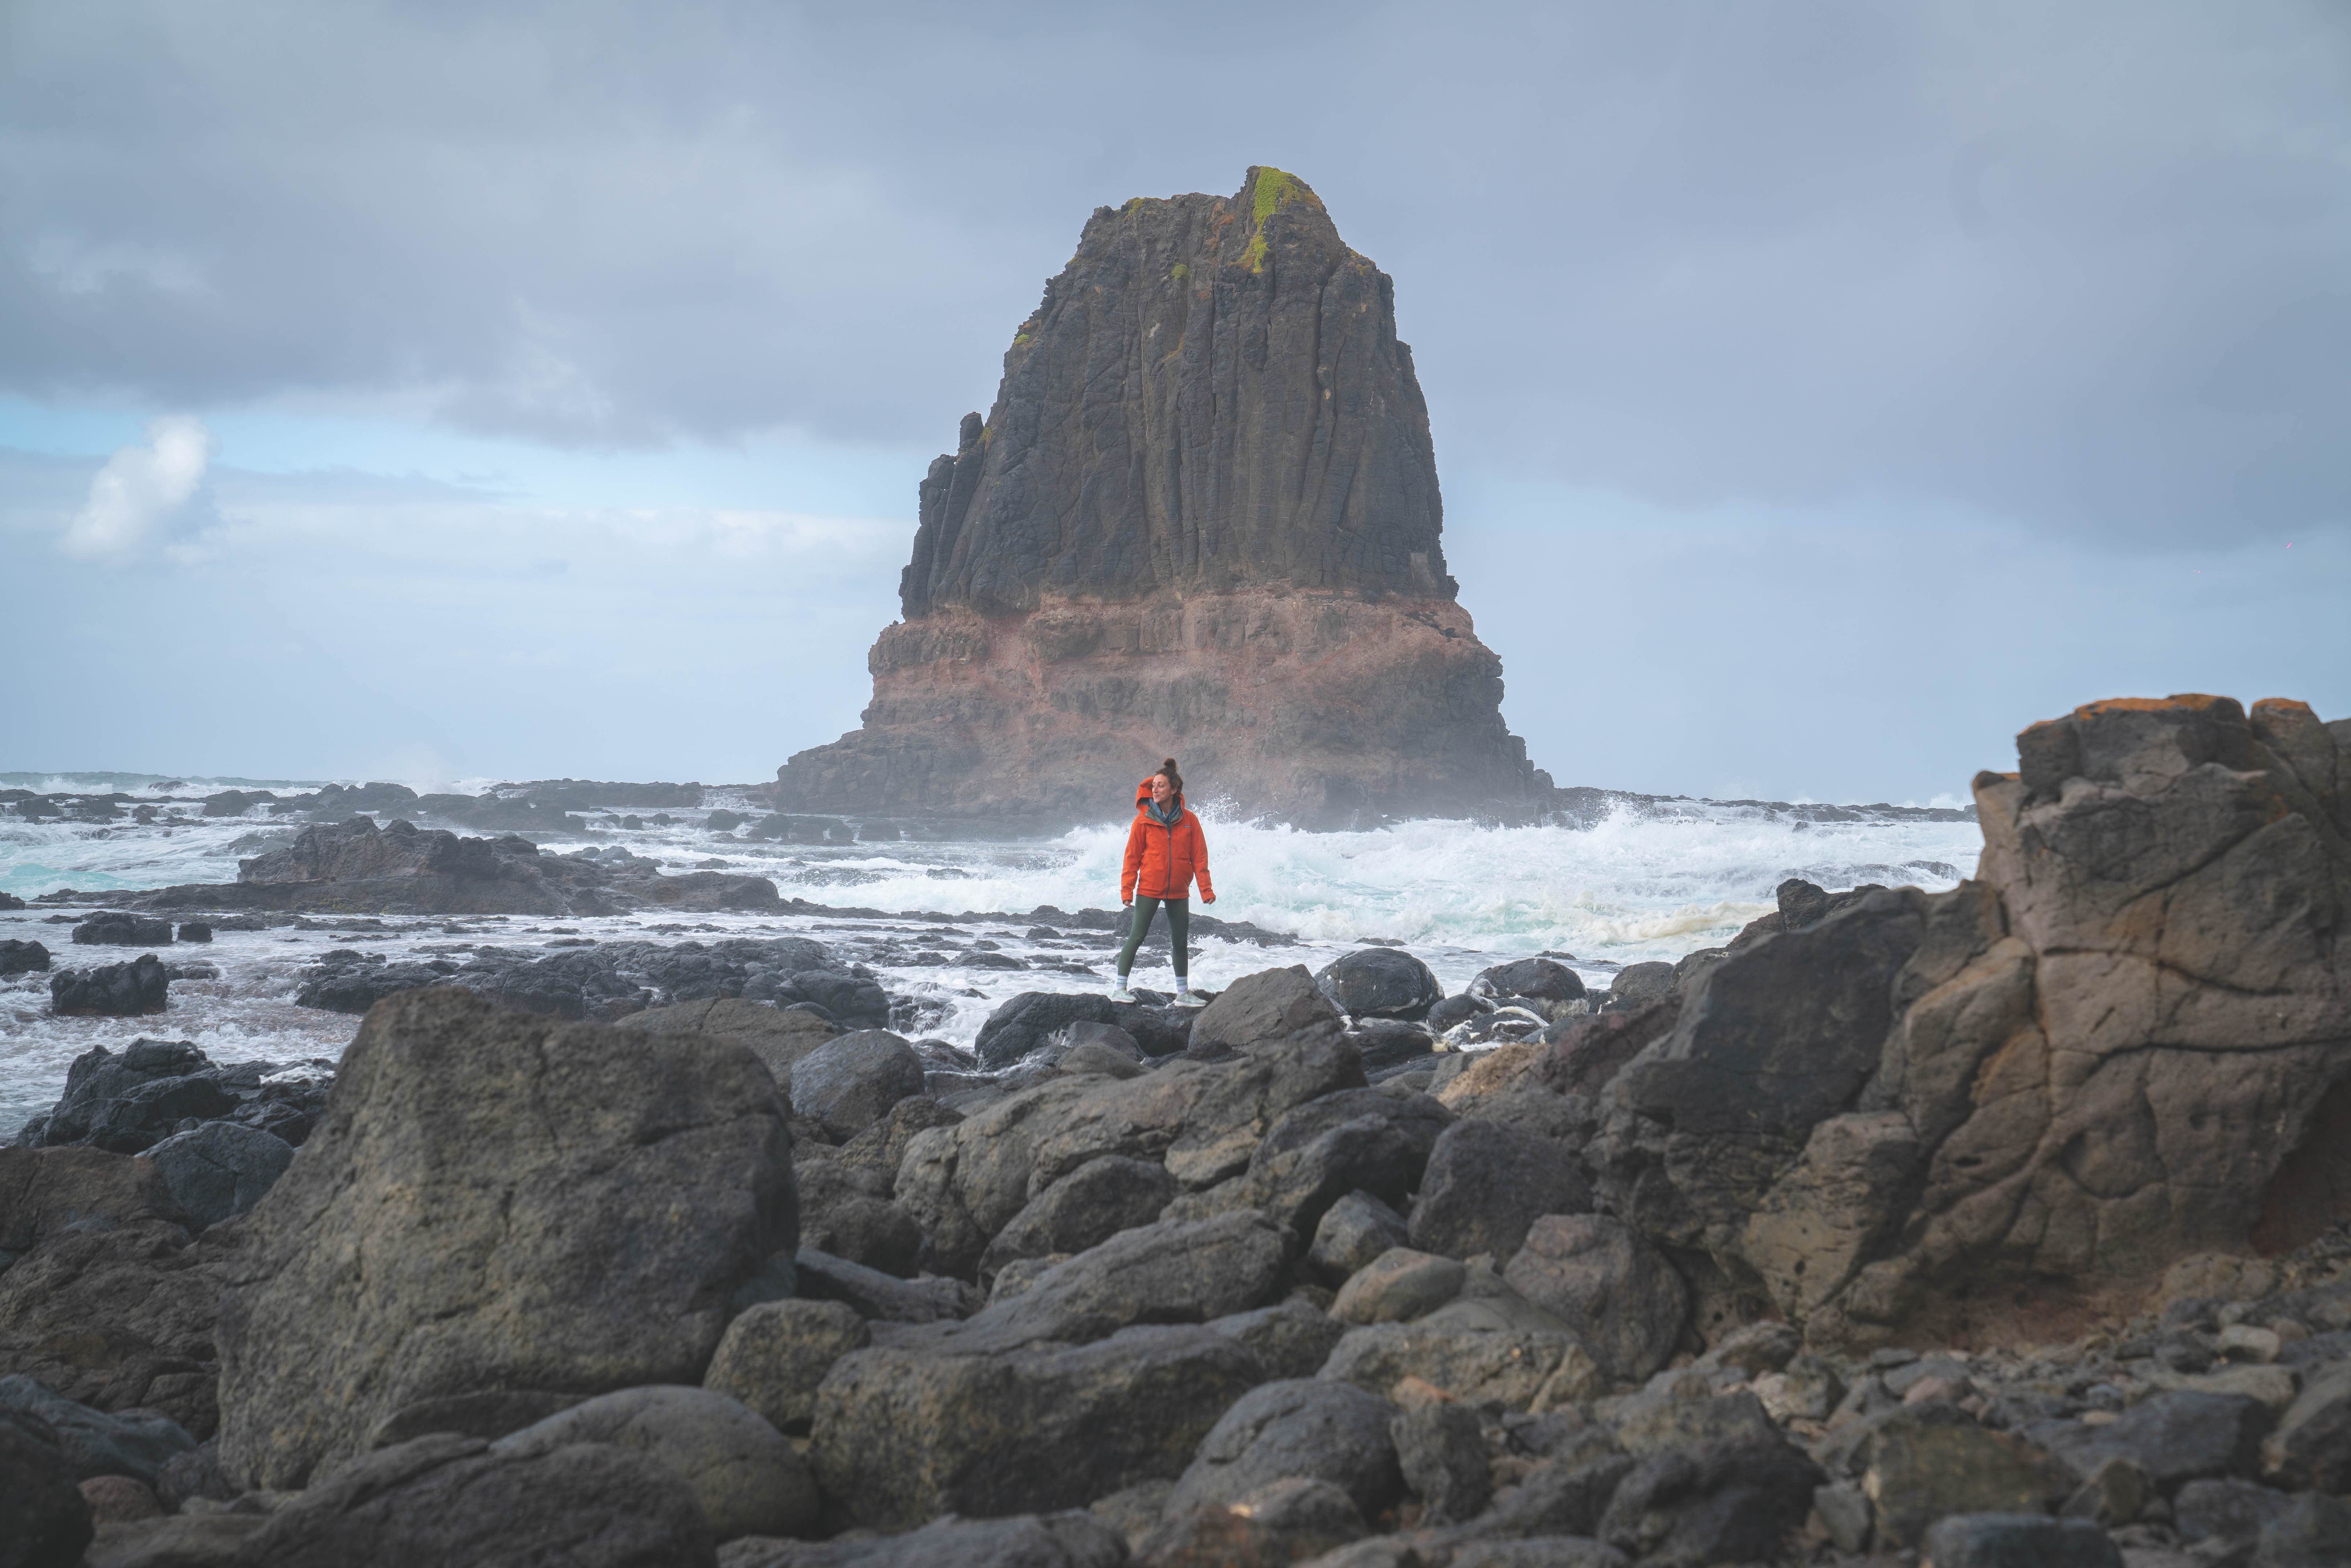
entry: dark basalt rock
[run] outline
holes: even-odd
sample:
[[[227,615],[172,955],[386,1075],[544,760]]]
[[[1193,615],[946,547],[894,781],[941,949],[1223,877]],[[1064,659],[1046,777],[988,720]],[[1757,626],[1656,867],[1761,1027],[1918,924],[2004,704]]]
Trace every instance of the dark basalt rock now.
[[[298,1146],[321,1113],[333,1073],[319,1063],[319,1077],[264,1082],[279,1071],[276,1063],[257,1061],[220,1066],[193,1044],[141,1039],[116,1054],[101,1045],[84,1053],[69,1066],[66,1091],[50,1112],[26,1124],[17,1139],[26,1148],[90,1145],[121,1154],[143,1153],[173,1133],[183,1121],[232,1121]]]
[[[50,983],[52,1012],[61,1016],[137,1017],[166,1011],[168,979],[162,962],[152,954],[143,954],[134,961],[82,971],[66,970],[55,975]]]
[[[169,921],[119,912],[107,912],[92,915],[76,925],[70,937],[75,944],[148,946],[170,945],[173,939],[172,926]]]
[[[1334,1005],[1353,1018],[1393,1018],[1409,1020],[1426,1017],[1430,1008],[1443,997],[1443,989],[1426,965],[1406,951],[1384,946],[1368,946],[1345,954],[1315,974],[1317,984]]]
[[[0,940],[0,978],[6,978],[18,974],[48,970],[52,956],[45,946],[38,941]]]

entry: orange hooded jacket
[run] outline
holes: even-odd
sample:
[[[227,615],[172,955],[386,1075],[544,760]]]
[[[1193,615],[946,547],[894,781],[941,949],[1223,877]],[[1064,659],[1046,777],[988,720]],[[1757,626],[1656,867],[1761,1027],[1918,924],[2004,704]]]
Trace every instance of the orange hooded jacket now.
[[[1186,900],[1196,875],[1204,897],[1214,898],[1204,834],[1196,816],[1185,808],[1180,793],[1174,799],[1178,813],[1173,824],[1162,824],[1149,814],[1151,781],[1155,775],[1146,776],[1138,787],[1135,817],[1130,830],[1122,872],[1122,904],[1138,896]]]

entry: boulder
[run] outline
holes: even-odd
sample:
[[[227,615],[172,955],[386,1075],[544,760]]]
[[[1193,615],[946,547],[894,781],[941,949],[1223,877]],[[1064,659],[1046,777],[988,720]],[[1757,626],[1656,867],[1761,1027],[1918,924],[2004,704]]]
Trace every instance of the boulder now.
[[[171,945],[174,937],[171,921],[120,912],[101,912],[89,916],[75,925],[70,937],[75,944],[149,946]]]
[[[2089,1318],[2139,1311],[2172,1264],[2199,1253],[2283,1253],[2351,1216],[2344,1127],[2351,1124],[2351,1079],[2335,1042],[2351,1036],[2351,993],[2339,983],[2351,926],[2335,918],[2351,882],[2339,741],[2300,703],[2182,696],[2094,704],[2021,735],[2017,775],[1980,774],[1974,786],[1986,843],[1978,879],[1945,894],[1859,889],[1739,944],[1687,988],[1674,1028],[1610,1085],[1606,1133],[1590,1150],[1607,1207],[1667,1249],[1703,1254],[1747,1312],[1774,1309],[1821,1343],[2064,1338]]]
[[[0,980],[24,973],[46,971],[50,967],[51,955],[41,942],[7,939],[0,941]]]
[[[868,1348],[842,1357],[819,1388],[810,1453],[823,1490],[862,1525],[906,1529],[947,1512],[983,1516],[1077,1506],[1140,1480],[1180,1474],[1208,1431],[1236,1399],[1262,1380],[1263,1366],[1244,1343],[1203,1326],[1133,1327],[1087,1345],[1038,1343],[1007,1351],[957,1354],[953,1345]]]
[[[1670,1263],[1622,1222],[1603,1215],[1548,1215],[1536,1219],[1504,1272],[1508,1281],[1531,1302],[1577,1325],[1604,1371],[1619,1382],[1642,1383],[1661,1367],[1676,1350],[1688,1318],[1688,1291]]]
[[[1358,1051],[1367,1073],[1405,1070],[1430,1056],[1435,1050],[1435,1037],[1426,1024],[1386,1019],[1356,1019],[1343,1036]]]
[[[1296,1378],[1315,1376],[1348,1327],[1332,1318],[1303,1297],[1292,1296],[1275,1305],[1212,1319],[1207,1326],[1238,1340],[1257,1354],[1270,1377]]]
[[[1021,992],[999,1006],[982,1025],[974,1043],[982,1065],[993,1070],[1008,1067],[1029,1056],[1071,1025],[1088,1023],[1116,1027],[1127,1034],[1150,1056],[1166,1055],[1184,1050],[1190,1024],[1187,1019],[1170,1018],[1165,1009],[1114,1003],[1100,993]]]
[[[2263,1527],[2252,1556],[2252,1568],[2331,1568],[2351,1559],[2351,1501],[2314,1492],[2300,1494]]]
[[[424,1399],[403,1406],[371,1429],[366,1445],[371,1450],[392,1447],[434,1433],[475,1437],[493,1441],[532,1426],[583,1402],[588,1396],[545,1389],[500,1389]],[[214,1476],[219,1476],[215,1453],[211,1469]]]
[[[1938,1568],[2125,1568],[2125,1559],[2107,1534],[2090,1520],[2056,1519],[2031,1514],[1990,1512],[1955,1515],[1938,1521],[1924,1536],[1924,1557]]]
[[[1276,1044],[1301,1050],[1336,1040],[1344,1031],[1344,1019],[1301,965],[1251,973],[1233,982],[1195,1018],[1187,1049],[1195,1056],[1211,1057],[1227,1051],[1245,1051]]]
[[[987,1281],[1012,1260],[1084,1252],[1129,1229],[1152,1224],[1179,1190],[1176,1181],[1160,1164],[1112,1155],[1092,1160],[1049,1185],[1018,1212],[988,1245],[978,1262],[981,1278]]]
[[[1327,1093],[1291,1110],[1271,1127],[1251,1155],[1245,1178],[1229,1197],[1230,1202],[1264,1210],[1302,1236],[1311,1236],[1330,1207],[1351,1191],[1363,1190],[1391,1204],[1401,1204],[1421,1183],[1434,1145],[1453,1118],[1443,1105],[1426,1094],[1399,1095],[1366,1088]]]
[[[805,1431],[813,1415],[816,1389],[840,1357],[868,1345],[871,1336],[866,1322],[846,1304],[833,1301],[786,1300],[758,1303],[738,1315],[730,1325],[705,1376],[703,1386],[739,1401],[781,1431]]]
[[[2015,1436],[1988,1430],[1950,1406],[1930,1404],[1898,1407],[1846,1427],[1824,1441],[1814,1452],[1832,1476],[1854,1481],[1871,1502],[1874,1522],[1871,1542],[1879,1552],[1917,1550],[1936,1521],[1950,1514],[2051,1512],[2074,1490],[2075,1478],[2049,1456]]]
[[[1626,966],[1614,977],[1607,1004],[1612,1010],[1636,1008],[1673,995],[1676,980],[1674,965],[1661,961],[1646,961]]]
[[[887,1322],[921,1324],[952,1322],[970,1316],[980,1306],[977,1291],[962,1280],[925,1275],[905,1280],[803,1245],[793,1258],[794,1282],[799,1294],[810,1299],[845,1304],[862,1318]]]
[[[1475,1411],[1458,1404],[1436,1403],[1396,1414],[1390,1422],[1390,1434],[1405,1484],[1422,1502],[1424,1523],[1441,1525],[1466,1521],[1483,1511],[1491,1495],[1491,1471],[1482,1422]]]
[[[1229,1504],[1279,1479],[1296,1478],[1325,1481],[1342,1488],[1362,1516],[1374,1516],[1393,1504],[1404,1490],[1395,1447],[1387,1428],[1397,1410],[1384,1398],[1346,1384],[1305,1379],[1271,1382],[1254,1388],[1228,1409],[1202,1442],[1168,1501],[1169,1515],[1207,1505]]]
[[[770,1074],[746,1048],[693,1037],[642,1034],[524,1017],[457,989],[435,988],[391,998],[371,1010],[346,1054],[330,1112],[297,1164],[242,1222],[245,1244],[220,1321],[223,1469],[247,1484],[284,1488],[360,1449],[376,1424],[413,1401],[503,1387],[605,1388],[698,1381],[732,1314],[755,1301],[790,1292],[787,1259],[798,1233],[784,1111]]]
[[[681,1002],[632,1013],[617,1021],[630,1030],[710,1036],[740,1043],[752,1051],[788,1090],[793,1064],[842,1031],[820,1011],[804,1006],[779,1007],[742,998],[722,996]]]
[[[1408,1239],[1406,1220],[1394,1207],[1368,1193],[1355,1191],[1342,1197],[1328,1209],[1315,1228],[1307,1260],[1311,1271],[1325,1284],[1339,1285],[1389,1250],[1405,1246]]]
[[[653,1568],[662,1564],[716,1564],[709,1527],[690,1483],[648,1454],[606,1444],[575,1443],[537,1453],[496,1452],[481,1439],[440,1433],[364,1455],[323,1477],[269,1517],[241,1546],[241,1559],[281,1568],[387,1568],[420,1563],[464,1563],[487,1568],[559,1563],[583,1568]]]
[[[1138,1568],[1200,1568],[1227,1563],[1289,1563],[1310,1559],[1324,1563],[1326,1552],[1361,1539],[1367,1531],[1362,1516],[1343,1488],[1328,1480],[1287,1476],[1226,1502],[1171,1508],[1164,1521],[1145,1534],[1135,1549]]]
[[[173,1199],[198,1228],[213,1225],[248,1211],[291,1165],[294,1150],[280,1137],[231,1122],[212,1122],[157,1142],[146,1154],[162,1174]]]
[[[1593,1207],[1593,1193],[1584,1171],[1569,1152],[1552,1141],[1497,1121],[1472,1117],[1457,1122],[1436,1139],[1410,1218],[1411,1244],[1421,1249],[1465,1259],[1480,1253],[1506,1259],[1520,1251],[1534,1221],[1544,1215],[1584,1213]]]
[[[183,1216],[153,1164],[87,1147],[0,1150],[0,1252],[22,1254],[0,1274],[0,1374],[25,1374],[68,1400],[108,1412],[151,1406],[201,1437],[214,1427],[214,1333],[220,1261],[209,1248],[190,1247]]]
[[[214,927],[210,923],[191,921],[179,924],[176,933],[177,940],[183,943],[210,944],[214,939]]]
[[[56,1447],[52,1433],[39,1421],[0,1411],[0,1568],[74,1568],[94,1534],[90,1507],[78,1488],[75,1469]]]
[[[1386,1252],[1348,1279],[1331,1305],[1330,1315],[1343,1322],[1358,1324],[1408,1322],[1432,1312],[1458,1296],[1468,1270],[1455,1260],[1398,1247]]]
[[[176,1422],[153,1411],[129,1411],[113,1416],[63,1398],[32,1377],[17,1375],[0,1377],[0,1416],[45,1431],[78,1482],[102,1476],[127,1476],[152,1487],[162,1467],[172,1458],[197,1448],[196,1439]]]
[[[1007,1345],[1049,1340],[1084,1343],[1135,1323],[1201,1322],[1267,1304],[1280,1291],[1293,1238],[1262,1214],[1243,1210],[1197,1221],[1167,1220],[1121,1232],[1093,1248],[1050,1266],[1017,1296],[993,1302],[955,1331],[956,1336],[971,1343]]]
[[[82,971],[66,970],[54,974],[50,983],[51,1011],[59,1016],[133,1017],[158,1014],[166,1010],[168,977],[162,961],[152,954],[143,954],[136,960]]]
[[[164,1513],[153,1490],[139,1480],[127,1476],[109,1475],[91,1478],[81,1482],[79,1489],[89,1506],[92,1522],[99,1527],[159,1518]]]
[[[2069,1421],[2032,1426],[2025,1434],[2064,1460],[2077,1477],[2086,1479],[2111,1458],[2133,1460],[2167,1495],[2188,1480],[2229,1476],[2250,1478],[2258,1472],[2263,1439],[2277,1420],[2270,1406],[2251,1396],[2181,1390],[2156,1394],[2101,1427]]]
[[[1485,968],[1472,982],[1472,990],[1484,997],[1497,999],[1525,998],[1545,1003],[1561,1004],[1585,998],[1587,991],[1579,975],[1556,960],[1538,956],[1516,960]]]
[[[800,1535],[815,1525],[820,1504],[808,1463],[775,1427],[733,1398],[702,1387],[653,1386],[626,1389],[590,1399],[491,1444],[492,1456],[534,1459],[575,1444],[606,1444],[645,1454],[690,1485],[715,1539],[723,1542],[745,1535]]]
[[[1127,1543],[1113,1527],[1084,1510],[996,1519],[946,1518],[902,1534],[846,1536],[819,1545],[772,1539],[747,1538],[732,1542],[722,1555],[723,1568],[1124,1568],[1129,1561]]]
[[[2296,1490],[2314,1488],[2337,1494],[2351,1490],[2351,1364],[2339,1363],[2325,1368],[2306,1382],[2261,1448],[2264,1471]]]
[[[1812,1495],[1822,1479],[1819,1468],[1777,1437],[1715,1443],[1657,1453],[1642,1461],[1619,1484],[1598,1527],[1599,1538],[1644,1563],[1696,1564],[1757,1562],[1780,1558],[1810,1511]]]
[[[883,1030],[861,1030],[827,1041],[799,1060],[791,1069],[789,1086],[793,1112],[820,1124],[834,1142],[844,1142],[879,1121],[901,1100],[925,1092],[924,1063],[904,1039]]]
[[[803,1244],[863,1266],[904,1279],[918,1272],[925,1239],[914,1218],[889,1199],[889,1177],[864,1166],[828,1158],[798,1158],[794,1166]]]
[[[1615,1491],[1638,1462],[1630,1457],[1609,1451],[1604,1442],[1586,1445],[1600,1451],[1566,1453],[1542,1461],[1517,1485],[1500,1492],[1483,1514],[1447,1533],[1468,1542],[1588,1538],[1596,1534]],[[1573,1412],[1562,1412],[1545,1420],[1573,1419]],[[1591,1543],[1620,1563],[1614,1549]]]
[[[1353,1018],[1421,1019],[1445,993],[1425,963],[1399,947],[1368,946],[1348,952],[1315,974],[1315,983],[1337,1009]]]
[[[1778,1431],[1754,1393],[1743,1389],[1721,1395],[1705,1375],[1685,1371],[1658,1374],[1642,1391],[1621,1401],[1611,1416],[1618,1443],[1627,1451],[1641,1456],[1720,1441],[1779,1440]]]
[[[1554,1333],[1512,1333],[1424,1322],[1382,1323],[1351,1329],[1334,1348],[1319,1375],[1325,1380],[1346,1382],[1384,1396],[1405,1377],[1416,1377],[1462,1403],[1538,1413],[1590,1397],[1595,1391],[1596,1367],[1571,1334]]]

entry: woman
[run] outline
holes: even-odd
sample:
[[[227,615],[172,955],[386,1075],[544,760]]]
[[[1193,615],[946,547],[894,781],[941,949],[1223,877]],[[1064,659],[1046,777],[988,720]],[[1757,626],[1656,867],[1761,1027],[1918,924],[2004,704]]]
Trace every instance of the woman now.
[[[1215,903],[1204,836],[1198,820],[1183,803],[1183,780],[1172,757],[1138,786],[1135,817],[1130,830],[1122,872],[1122,902],[1134,909],[1130,932],[1119,956],[1113,1001],[1134,1001],[1128,982],[1136,953],[1163,903],[1167,913],[1176,992],[1175,1006],[1196,1007],[1202,1004],[1187,988],[1188,894],[1196,875],[1204,903]]]

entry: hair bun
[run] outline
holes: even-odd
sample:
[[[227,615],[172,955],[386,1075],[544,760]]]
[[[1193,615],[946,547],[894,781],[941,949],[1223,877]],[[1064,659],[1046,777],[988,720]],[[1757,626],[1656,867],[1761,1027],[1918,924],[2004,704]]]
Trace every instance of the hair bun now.
[[[1172,773],[1176,769],[1176,759],[1171,757],[1163,759],[1160,769]]]

